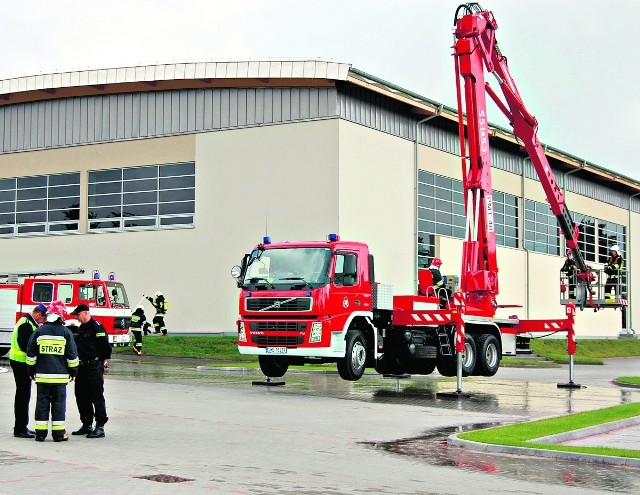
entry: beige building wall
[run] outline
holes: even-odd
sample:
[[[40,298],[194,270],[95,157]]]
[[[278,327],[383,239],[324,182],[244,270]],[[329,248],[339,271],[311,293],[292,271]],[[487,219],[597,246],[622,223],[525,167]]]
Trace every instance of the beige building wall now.
[[[338,122],[330,120],[199,134],[196,141],[196,228],[198,241],[183,254],[197,259],[193,274],[182,279],[180,289],[189,294],[182,311],[189,322],[183,330],[233,331],[238,314],[238,290],[229,271],[268,234],[274,242],[293,240],[324,240],[329,232],[337,232],[339,227]]]
[[[415,292],[415,253],[416,231],[414,143],[340,119],[326,120],[48,150],[0,155],[0,169],[4,177],[72,172],[81,172],[81,231],[86,232],[86,183],[88,170],[189,161],[196,161],[196,228],[169,230],[26,237],[2,239],[2,260],[0,271],[82,267],[88,271],[99,269],[104,277],[112,270],[126,285],[132,305],[145,295],[162,289],[171,304],[166,321],[170,331],[234,331],[238,292],[229,270],[268,233],[274,241],[324,239],[329,232],[339,232],[343,239],[366,241],[375,257],[377,281],[393,284],[397,295]],[[559,303],[558,277],[563,258],[498,246],[500,304],[517,304],[523,307],[498,309],[498,317],[517,314],[522,318],[562,318],[565,310]],[[632,263],[640,254],[640,248],[633,240],[640,234],[640,215],[569,192],[567,199],[570,209],[628,226],[629,252],[626,257],[631,271],[631,287],[640,289],[640,278]],[[579,336],[617,336],[621,327],[620,311],[578,311],[576,330]],[[462,177],[460,158],[454,155],[420,145],[418,152],[419,168],[458,179]],[[462,240],[437,236],[436,251],[444,259],[443,274],[460,275]],[[504,171],[492,170],[493,189],[520,196],[522,177]],[[539,182],[525,179],[526,197],[546,202]],[[152,308],[146,302],[147,316],[153,316]],[[635,307],[632,299],[629,321]]]
[[[342,239],[366,242],[375,258],[376,281],[393,285],[395,294],[415,294],[416,265],[415,261],[416,225],[414,150],[412,143],[347,121],[340,121],[339,180],[340,196],[340,234]]]
[[[161,289],[171,304],[166,320],[169,331],[234,331],[237,314],[237,289],[229,269],[261,240],[267,229],[273,240],[300,239],[324,239],[327,233],[338,229],[338,120],[323,121],[145,140],[87,146],[0,156],[0,167],[5,177],[81,171],[82,196],[86,197],[87,170],[196,160],[196,227],[187,229],[86,234],[2,239],[3,261],[0,271],[82,267],[91,275],[91,270],[99,269],[104,277],[113,270],[118,279],[125,283],[131,303],[135,305],[144,294],[150,295]],[[147,317],[154,315],[150,303],[145,303]],[[83,222],[86,226],[86,205],[81,207]]]

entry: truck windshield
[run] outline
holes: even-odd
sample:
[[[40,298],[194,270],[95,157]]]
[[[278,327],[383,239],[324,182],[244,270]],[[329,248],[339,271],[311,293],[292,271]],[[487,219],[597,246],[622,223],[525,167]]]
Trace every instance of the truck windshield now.
[[[119,283],[107,283],[107,288],[112,307],[128,307],[129,303],[125,289],[123,284]]]
[[[314,248],[292,247],[290,248],[277,248],[261,251],[255,250],[251,255],[251,260],[244,277],[244,286],[259,289],[278,289],[282,290],[298,288],[302,289],[319,287],[329,282],[328,274],[332,251],[328,248]]]

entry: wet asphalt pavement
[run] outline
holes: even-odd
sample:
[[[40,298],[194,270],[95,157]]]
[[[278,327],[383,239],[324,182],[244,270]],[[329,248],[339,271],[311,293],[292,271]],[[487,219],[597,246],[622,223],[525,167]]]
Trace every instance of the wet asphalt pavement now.
[[[280,493],[294,494],[357,493],[429,494],[480,493],[640,493],[640,469],[499,454],[480,453],[447,445],[446,439],[451,433],[493,424],[541,418],[640,401],[640,390],[613,385],[614,377],[640,374],[640,359],[611,359],[603,366],[576,366],[574,380],[584,388],[570,389],[556,387],[569,381],[569,368],[501,368],[494,378],[464,378],[462,390],[472,396],[465,399],[442,399],[437,393],[455,391],[456,379],[445,379],[436,374],[426,377],[386,378],[370,373],[357,382],[344,382],[334,371],[306,373],[288,372],[283,386],[258,386],[265,381],[259,370],[214,369],[199,360],[160,360],[147,357],[114,356],[107,378],[107,400],[113,423],[107,424],[107,437],[100,450],[107,471],[98,477],[103,485],[118,481],[103,493],[222,493],[245,494]],[[48,443],[50,453],[0,433],[0,493],[22,493],[23,486],[10,468],[48,458],[53,481],[71,466],[80,466],[75,483],[92,483],[82,477],[92,469],[70,455],[71,448],[83,448],[93,441],[74,438],[66,445]],[[0,377],[1,414],[7,425],[10,417],[10,373]],[[76,426],[72,391],[68,395],[69,427]],[[173,474],[192,481],[166,485]],[[38,491],[38,480],[31,478],[23,487]],[[202,438],[193,437],[194,423],[201,426]],[[215,446],[206,447],[209,434],[215,438]],[[215,456],[221,445],[225,445],[222,458]],[[288,430],[291,445],[286,447]]]

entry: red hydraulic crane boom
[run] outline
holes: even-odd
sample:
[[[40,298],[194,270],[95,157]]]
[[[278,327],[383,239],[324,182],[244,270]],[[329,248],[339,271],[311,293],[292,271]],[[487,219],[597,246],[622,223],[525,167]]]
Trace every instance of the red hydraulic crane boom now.
[[[482,9],[478,3],[469,3],[458,6],[455,17],[455,40],[454,50],[460,143],[463,173],[463,186],[466,215],[466,237],[464,242],[461,278],[461,291],[466,294],[467,313],[489,316],[494,316],[497,305],[495,297],[498,293],[498,270],[496,258],[496,243],[491,181],[488,121],[485,95],[488,94],[512,125],[515,136],[521,140],[532,162],[551,208],[565,237],[567,247],[572,250],[576,264],[579,279],[588,286],[589,269],[578,248],[579,230],[565,204],[564,196],[556,181],[541,144],[536,135],[538,126],[536,118],[529,113],[524,104],[509,70],[506,59],[499,50],[495,35],[498,26],[491,12]],[[485,80],[485,69],[496,77],[506,103],[505,104]],[[467,117],[467,136],[464,131],[464,113]]]

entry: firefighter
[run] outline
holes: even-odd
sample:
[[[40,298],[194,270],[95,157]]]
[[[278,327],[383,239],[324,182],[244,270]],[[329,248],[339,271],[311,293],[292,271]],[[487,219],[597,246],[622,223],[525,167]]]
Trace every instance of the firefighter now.
[[[131,324],[130,328],[132,333],[134,337],[134,343],[133,350],[134,354],[141,355],[142,353],[142,339],[143,329],[146,328],[146,317],[144,313],[144,308],[142,305],[138,305],[132,315],[131,320]]]
[[[14,436],[21,438],[34,438],[36,433],[28,428],[29,414],[29,406],[31,394],[31,380],[26,362],[26,352],[30,337],[45,320],[46,306],[40,302],[30,313],[25,313],[16,324],[11,339],[11,345],[9,357],[16,387],[14,402]]]
[[[442,264],[442,259],[435,257],[431,262],[429,269],[432,275],[433,281],[432,287],[435,293],[440,299],[440,308],[445,308],[447,307],[452,296],[452,290],[446,286],[440,271],[440,267]]]
[[[147,297],[147,301],[148,299],[154,307],[156,311],[153,321],[154,333],[160,333],[164,336],[168,335],[164,320],[164,317],[168,309],[168,302],[165,298],[161,291],[157,291],[153,297]]]
[[[111,348],[105,328],[90,315],[90,308],[85,304],[79,304],[72,313],[80,323],[76,339],[80,364],[75,384],[75,396],[82,426],[71,434],[76,435],[84,435],[88,438],[100,438],[105,437],[104,426],[108,420],[104,395],[104,371],[108,364],[108,360],[111,356]],[[92,426],[95,418],[95,428]]]
[[[620,271],[624,269],[624,260],[620,254],[620,249],[618,245],[613,245],[610,250],[610,256],[605,266],[604,271],[607,275],[607,279],[605,285],[605,298],[613,298],[614,296],[613,292],[615,291],[615,296],[621,296],[621,275]]]
[[[55,442],[67,441],[69,437],[65,428],[66,402],[66,385],[73,380],[77,372],[79,363],[77,349],[71,332],[64,324],[64,318],[67,314],[65,306],[61,301],[55,300],[47,308],[46,322],[32,334],[28,345],[26,361],[31,379],[37,383],[37,399],[35,413],[35,441],[44,441],[48,433],[49,417],[51,412],[51,423],[52,437]]]
[[[566,258],[564,263],[561,269],[561,273],[563,273],[566,275],[568,284],[568,298],[572,299],[576,299],[576,266],[571,249],[566,249]]]

